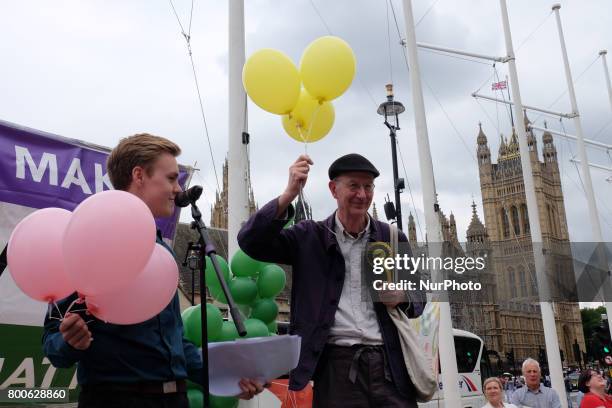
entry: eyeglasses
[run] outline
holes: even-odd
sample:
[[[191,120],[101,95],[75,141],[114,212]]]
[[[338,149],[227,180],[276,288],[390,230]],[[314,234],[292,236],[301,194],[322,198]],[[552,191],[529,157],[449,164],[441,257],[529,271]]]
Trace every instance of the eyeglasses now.
[[[357,192],[361,190],[363,188],[364,192],[368,194],[372,193],[374,191],[375,185],[372,183],[361,184],[354,182],[345,182],[341,180],[335,180],[336,183],[340,183],[345,185],[351,192]]]

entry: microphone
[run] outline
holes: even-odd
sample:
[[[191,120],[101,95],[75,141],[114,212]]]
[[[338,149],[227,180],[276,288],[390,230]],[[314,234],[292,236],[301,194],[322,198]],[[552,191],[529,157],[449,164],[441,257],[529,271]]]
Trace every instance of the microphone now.
[[[186,207],[198,200],[201,195],[203,191],[203,186],[195,185],[185,191],[178,193],[175,197],[174,202],[176,206],[181,207]]]

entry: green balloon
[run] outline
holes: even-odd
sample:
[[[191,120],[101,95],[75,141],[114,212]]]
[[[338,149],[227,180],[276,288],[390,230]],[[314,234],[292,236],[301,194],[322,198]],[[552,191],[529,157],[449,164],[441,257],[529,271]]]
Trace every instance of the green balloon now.
[[[273,320],[273,321],[267,324],[267,325],[270,335],[276,335],[278,331],[278,325],[276,320]]]
[[[188,391],[189,390],[195,390],[202,391],[202,386],[199,384],[191,381],[187,379],[186,382]]]
[[[220,303],[227,304],[228,302],[224,293],[221,287],[217,288],[213,288],[209,287],[209,291],[211,296]]]
[[[185,308],[181,314],[181,316],[184,323],[190,314],[194,312],[194,310],[198,307],[195,305],[193,306],[187,307],[186,310]]]
[[[234,276],[241,277],[248,277],[255,276],[259,271],[263,267],[262,262],[256,260],[250,257],[240,249],[234,255],[231,260],[231,270]]]
[[[203,407],[203,394],[200,390],[194,389],[188,389],[187,391],[187,395],[189,402],[189,407],[192,408],[199,408]]]
[[[220,338],[218,339],[221,341],[232,341],[239,337],[237,330],[233,321],[224,321],[222,325]]]
[[[257,295],[257,285],[253,279],[246,277],[236,277],[230,281],[229,286],[231,294],[234,300],[237,304],[246,305],[251,304]]]
[[[255,303],[252,310],[251,317],[262,321],[267,324],[274,321],[278,314],[278,306],[274,300],[275,299],[261,299]]]
[[[275,264],[268,264],[260,272],[257,282],[258,293],[261,298],[272,298],[279,294],[283,289],[285,287],[286,279],[285,271],[279,266]]]
[[[238,305],[238,307],[243,318],[244,319],[246,319],[250,317],[251,315],[252,309],[250,305]]]
[[[266,337],[269,335],[268,328],[265,323],[258,319],[250,318],[245,321],[244,323],[247,334],[245,338],[262,337]]]
[[[211,408],[236,408],[239,402],[238,398],[234,397],[225,397],[219,396],[211,395],[209,400]]]
[[[201,309],[200,305],[196,305],[192,311],[187,316],[184,320],[184,333],[185,337],[199,347],[202,345],[201,332]],[[208,341],[215,341],[221,336],[221,328],[223,320],[220,310],[212,304],[206,304],[207,322],[207,329]]]
[[[211,291],[214,289],[220,289],[221,285],[218,278],[211,260],[210,257],[206,257],[206,264],[205,275],[206,285]],[[227,283],[230,279],[230,272],[229,267],[227,262],[224,258],[219,255],[214,255],[220,267],[223,277]]]

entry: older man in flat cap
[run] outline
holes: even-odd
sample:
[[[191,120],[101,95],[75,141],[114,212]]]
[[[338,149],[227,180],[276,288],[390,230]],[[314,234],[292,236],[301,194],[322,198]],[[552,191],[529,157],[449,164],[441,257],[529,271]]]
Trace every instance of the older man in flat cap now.
[[[249,255],[258,260],[292,265],[290,333],[302,336],[301,351],[298,366],[291,372],[289,389],[302,390],[310,380],[314,381],[314,407],[416,407],[414,388],[406,369],[397,331],[387,312],[387,307],[398,307],[410,317],[416,317],[422,313],[424,303],[406,302],[403,293],[383,303],[362,298],[363,289],[361,261],[368,242],[390,241],[389,225],[373,219],[368,213],[374,194],[374,180],[380,173],[373,164],[363,156],[354,153],[337,158],[329,168],[329,189],[337,204],[337,210],[324,221],[303,221],[288,229],[283,228],[294,213],[292,202],[306,183],[312,160],[306,155],[302,155],[289,167],[289,181],[283,193],[268,203],[250,218],[238,235],[239,246]],[[407,242],[405,235],[400,232],[398,241]]]

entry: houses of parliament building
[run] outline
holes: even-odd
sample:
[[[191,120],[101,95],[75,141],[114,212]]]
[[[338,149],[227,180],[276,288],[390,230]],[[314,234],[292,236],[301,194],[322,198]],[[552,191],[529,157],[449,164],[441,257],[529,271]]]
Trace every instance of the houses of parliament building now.
[[[481,222],[476,209],[476,204],[472,203],[472,217],[466,234],[465,245],[460,245],[457,235],[456,221],[452,213],[448,219],[441,210],[439,214],[445,244],[453,249],[454,254],[487,259],[487,267],[476,276],[462,276],[466,280],[472,278],[482,284],[482,291],[450,298],[453,327],[473,332],[483,338],[488,350],[496,351],[497,358],[504,361],[509,352],[517,364],[529,357],[537,359],[545,344],[539,304],[539,298],[534,263],[534,251],[531,239],[517,135],[513,129],[509,139],[501,135],[496,164],[493,160],[487,137],[480,127],[477,137],[477,157],[485,223]],[[536,250],[549,254],[546,268],[549,279],[554,280],[553,285],[573,277],[568,230],[556,150],[551,132],[544,132],[542,136],[542,160],[540,160],[537,138],[528,127],[530,122],[525,115],[525,122],[543,240]],[[578,303],[562,298],[553,304],[557,333],[564,366],[577,366],[586,348]],[[413,215],[409,216],[408,233],[413,251],[419,252]]]

